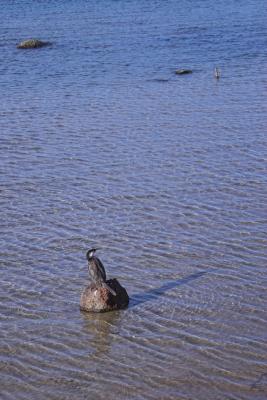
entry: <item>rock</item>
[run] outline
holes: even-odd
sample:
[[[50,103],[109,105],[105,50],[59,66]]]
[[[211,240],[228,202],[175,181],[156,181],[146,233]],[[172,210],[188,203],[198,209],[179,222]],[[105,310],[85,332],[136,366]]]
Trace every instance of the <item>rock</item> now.
[[[114,297],[106,288],[102,287],[97,287],[93,284],[88,285],[82,292],[80,300],[80,310],[90,312],[104,312],[118,309],[122,309],[127,307],[129,302],[129,297],[125,289],[120,284],[116,279],[110,279],[105,282],[118,294]]]
[[[193,72],[192,70],[188,69],[179,69],[175,71],[175,74],[179,75],[190,74]]]
[[[35,39],[29,39],[24,41],[23,41],[19,44],[17,46],[18,49],[30,49],[43,47],[52,44],[49,42],[47,42]]]

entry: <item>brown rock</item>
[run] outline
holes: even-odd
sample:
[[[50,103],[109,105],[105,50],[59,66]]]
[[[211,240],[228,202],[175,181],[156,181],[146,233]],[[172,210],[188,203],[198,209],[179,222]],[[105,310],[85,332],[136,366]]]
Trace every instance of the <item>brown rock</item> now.
[[[29,39],[27,40],[26,40],[17,45],[17,48],[20,49],[30,49],[43,47],[52,44],[49,42],[47,42],[35,39]]]
[[[88,285],[82,292],[80,300],[80,310],[90,312],[104,312],[118,309],[122,309],[127,307],[129,302],[129,297],[125,289],[120,284],[116,279],[111,279],[106,282],[118,295],[114,296],[104,287],[97,287],[93,284]]]

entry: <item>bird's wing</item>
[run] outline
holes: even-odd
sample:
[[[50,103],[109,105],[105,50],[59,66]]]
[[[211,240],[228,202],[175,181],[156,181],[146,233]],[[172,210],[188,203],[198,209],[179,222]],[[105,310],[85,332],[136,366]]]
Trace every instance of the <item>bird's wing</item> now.
[[[102,263],[99,258],[96,257],[94,258],[99,270],[104,281],[106,281],[106,274],[105,269]]]

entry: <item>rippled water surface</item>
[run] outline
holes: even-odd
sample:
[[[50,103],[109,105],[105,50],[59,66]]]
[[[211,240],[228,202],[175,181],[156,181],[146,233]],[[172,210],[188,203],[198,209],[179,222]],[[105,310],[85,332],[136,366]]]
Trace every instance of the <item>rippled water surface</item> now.
[[[2,0],[0,10],[0,66],[1,268],[0,399],[55,400],[76,399],[159,399],[170,400],[265,399],[267,391],[266,256],[266,202],[267,198],[266,149],[266,3],[262,0],[237,1],[183,0],[56,1]],[[91,246],[102,247],[99,255],[105,266],[109,278],[116,277],[127,290],[131,299],[128,310],[96,315],[81,313],[79,309],[80,292],[88,280],[85,252]],[[29,36],[53,42],[52,46],[30,51],[16,50],[16,44]],[[194,73],[184,76],[174,75],[176,68],[191,68]],[[212,72],[217,64],[221,70],[221,78],[216,81]]]

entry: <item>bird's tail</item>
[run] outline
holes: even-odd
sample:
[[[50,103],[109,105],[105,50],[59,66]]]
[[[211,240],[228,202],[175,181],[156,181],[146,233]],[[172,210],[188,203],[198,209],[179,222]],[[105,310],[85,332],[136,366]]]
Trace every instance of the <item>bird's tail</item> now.
[[[106,288],[113,296],[116,296],[116,292],[107,284],[108,283],[102,282],[102,286]]]

